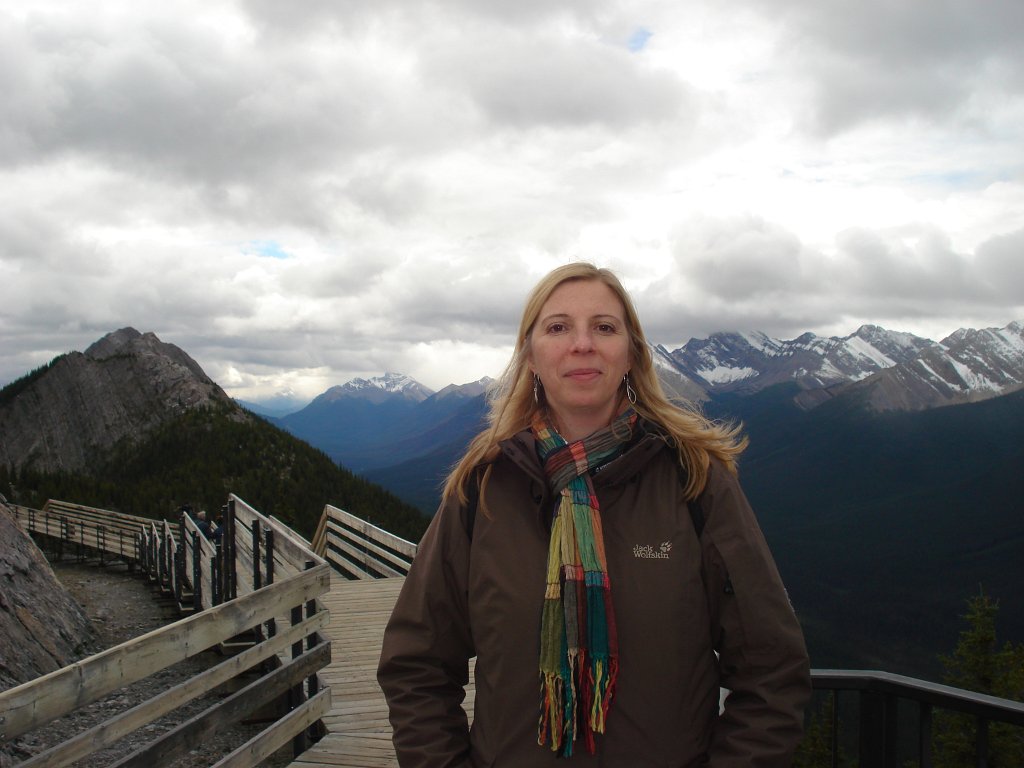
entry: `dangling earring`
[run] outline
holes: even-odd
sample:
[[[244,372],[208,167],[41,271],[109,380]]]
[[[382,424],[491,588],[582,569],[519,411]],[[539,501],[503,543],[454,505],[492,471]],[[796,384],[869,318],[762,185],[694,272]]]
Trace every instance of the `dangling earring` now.
[[[633,405],[635,405],[637,400],[637,396],[635,391],[629,383],[628,372],[624,375],[623,380],[625,385],[626,395],[629,402]]]
[[[539,392],[541,384],[538,374],[534,373],[533,394],[535,403],[539,405]]]

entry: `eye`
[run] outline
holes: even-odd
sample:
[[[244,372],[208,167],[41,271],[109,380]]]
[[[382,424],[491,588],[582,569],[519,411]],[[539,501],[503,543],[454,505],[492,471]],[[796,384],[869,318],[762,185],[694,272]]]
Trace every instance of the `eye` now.
[[[547,326],[547,332],[549,333],[556,334],[565,332],[567,328],[566,324],[561,322],[553,322]]]
[[[606,322],[601,323],[597,324],[596,329],[599,333],[608,334],[613,334],[617,332],[616,326],[610,323]]]

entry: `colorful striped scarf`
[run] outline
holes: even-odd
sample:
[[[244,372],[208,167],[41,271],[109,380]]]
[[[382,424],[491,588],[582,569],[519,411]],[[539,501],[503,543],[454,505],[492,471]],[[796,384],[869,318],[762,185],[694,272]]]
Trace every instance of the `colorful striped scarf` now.
[[[637,417],[630,408],[606,428],[569,445],[539,413],[532,426],[546,474],[557,503],[550,536],[540,641],[541,708],[537,742],[568,758],[581,728],[588,753],[593,754],[595,747],[594,733],[603,733],[618,674],[618,644],[598,502],[589,472],[622,452]]]

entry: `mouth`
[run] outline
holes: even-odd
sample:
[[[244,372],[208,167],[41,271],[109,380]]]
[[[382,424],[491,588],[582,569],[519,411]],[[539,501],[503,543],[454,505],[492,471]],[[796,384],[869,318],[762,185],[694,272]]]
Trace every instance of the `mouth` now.
[[[565,374],[565,378],[571,379],[571,380],[583,382],[595,379],[601,375],[601,371],[597,369],[587,368],[571,370]]]

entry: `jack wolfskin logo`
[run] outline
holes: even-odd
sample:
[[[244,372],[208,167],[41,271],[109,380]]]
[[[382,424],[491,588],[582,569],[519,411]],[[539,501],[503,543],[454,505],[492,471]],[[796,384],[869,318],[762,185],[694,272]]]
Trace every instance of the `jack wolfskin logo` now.
[[[633,549],[634,557],[638,559],[668,559],[672,546],[671,541],[664,541],[656,548],[650,545],[635,545]]]

